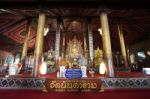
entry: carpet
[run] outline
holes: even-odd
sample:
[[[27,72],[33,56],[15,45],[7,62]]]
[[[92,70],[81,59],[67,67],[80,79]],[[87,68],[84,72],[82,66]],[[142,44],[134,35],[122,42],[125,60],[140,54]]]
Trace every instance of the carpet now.
[[[50,92],[46,93],[38,90],[0,90],[0,99],[149,99],[150,95],[150,89],[137,89],[139,90],[134,89],[132,90],[107,90],[104,92],[95,92],[97,93],[91,92],[78,93],[76,92]]]

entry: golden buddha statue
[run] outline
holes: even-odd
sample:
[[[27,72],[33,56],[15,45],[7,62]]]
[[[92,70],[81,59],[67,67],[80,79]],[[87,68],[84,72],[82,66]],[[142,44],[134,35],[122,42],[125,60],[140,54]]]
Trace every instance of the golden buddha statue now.
[[[100,64],[103,60],[103,52],[99,47],[95,50],[94,51],[94,67],[98,68]]]
[[[68,57],[72,59],[77,58],[81,58],[83,54],[82,43],[81,42],[77,40],[76,36],[74,36],[72,40],[69,40],[67,48],[67,52],[66,52]]]

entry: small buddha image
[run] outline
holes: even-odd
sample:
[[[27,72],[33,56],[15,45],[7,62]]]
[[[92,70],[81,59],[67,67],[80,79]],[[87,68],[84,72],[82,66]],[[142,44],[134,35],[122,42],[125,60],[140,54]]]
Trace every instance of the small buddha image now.
[[[66,66],[66,59],[65,58],[61,58],[59,64],[59,66]]]
[[[74,58],[72,62],[72,68],[75,69],[75,68],[79,68],[79,63],[77,58]]]
[[[50,51],[49,49],[48,52],[45,53],[44,58],[47,65],[48,71],[49,72],[51,72],[55,70],[55,68],[54,63],[55,65],[54,56],[54,51],[51,47]]]
[[[80,66],[87,66],[87,60],[83,55],[83,57],[79,59],[79,62]]]

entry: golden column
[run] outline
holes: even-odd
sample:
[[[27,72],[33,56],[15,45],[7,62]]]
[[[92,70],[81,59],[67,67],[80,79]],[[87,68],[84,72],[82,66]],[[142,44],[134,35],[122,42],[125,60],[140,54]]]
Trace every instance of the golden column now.
[[[41,64],[42,60],[43,47],[44,33],[45,21],[46,17],[45,13],[41,12],[40,14],[39,12],[38,24],[36,38],[35,48],[34,53],[34,61],[33,74],[32,73],[33,77],[38,77],[39,71],[39,64]]]
[[[124,61],[124,65],[127,69],[129,67],[128,64],[127,57],[125,44],[124,39],[123,33],[121,25],[117,25],[118,32],[119,36],[121,49],[123,61]]]
[[[102,34],[103,32],[102,37],[103,46],[104,58],[107,68],[107,71],[106,72],[108,77],[114,77],[114,71],[112,57],[111,43],[110,36],[109,28],[107,14],[106,12],[101,12],[100,17],[101,24],[102,30]]]
[[[21,59],[22,63],[24,61],[27,55],[28,44],[30,35],[31,27],[31,20],[28,20],[27,23],[27,32],[25,36],[25,40],[23,46]]]
[[[66,35],[64,31],[63,35],[62,44],[62,55],[61,55],[64,59],[65,55],[65,37]]]
[[[86,37],[86,33],[83,33],[83,38],[84,36],[83,40],[84,44],[84,56],[87,60],[88,59],[88,55],[87,42]]]

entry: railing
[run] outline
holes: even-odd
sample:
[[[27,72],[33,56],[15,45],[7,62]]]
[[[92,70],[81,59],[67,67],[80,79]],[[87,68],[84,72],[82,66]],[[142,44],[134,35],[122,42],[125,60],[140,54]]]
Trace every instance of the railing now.
[[[150,88],[150,78],[148,77],[131,77],[129,78],[96,78],[94,79],[98,79],[102,80],[102,85],[104,86],[104,90],[107,89],[125,89],[130,88],[128,89],[135,88],[139,88],[137,89],[146,88]],[[32,90],[30,89],[35,90],[42,90],[45,80],[45,78],[5,78],[1,77],[0,80],[0,89],[27,89]],[[89,79],[91,78],[86,78]],[[57,77],[56,79],[58,79]]]

